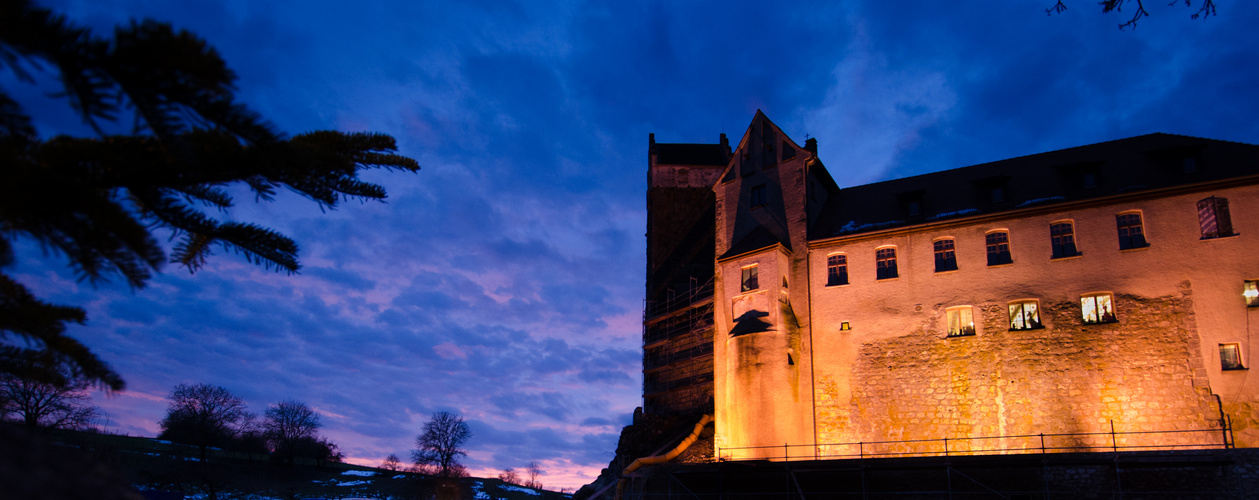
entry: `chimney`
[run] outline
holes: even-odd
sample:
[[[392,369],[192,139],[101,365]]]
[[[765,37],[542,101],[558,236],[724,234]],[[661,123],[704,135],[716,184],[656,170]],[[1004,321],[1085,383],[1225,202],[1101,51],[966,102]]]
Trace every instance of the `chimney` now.
[[[723,150],[723,152],[728,158],[731,154],[730,146],[727,135],[723,132],[724,133],[720,133],[719,143]]]
[[[816,138],[807,138],[805,144],[804,149],[811,152],[816,158],[817,154],[817,142]]]

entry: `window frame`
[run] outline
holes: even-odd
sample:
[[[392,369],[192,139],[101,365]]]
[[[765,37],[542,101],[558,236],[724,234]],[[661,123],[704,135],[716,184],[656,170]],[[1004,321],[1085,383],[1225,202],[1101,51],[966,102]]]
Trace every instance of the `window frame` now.
[[[1008,302],[1007,306],[1009,331],[1019,331],[1043,329],[1044,325],[1039,315],[1040,308],[1038,299],[1024,299]],[[1018,312],[1021,325],[1015,323],[1015,306],[1019,307]],[[1030,314],[1031,318],[1027,317],[1028,313],[1025,305],[1032,304],[1033,308]]]
[[[1147,233],[1145,229],[1144,218],[1142,212],[1138,210],[1126,211],[1116,214],[1117,233],[1119,240],[1119,248],[1121,251],[1126,250],[1135,250],[1149,247],[1149,242],[1146,237]],[[1124,218],[1135,218],[1136,224],[1129,223],[1125,224]],[[1135,235],[1130,231],[1134,226],[1138,231]],[[1127,235],[1125,229],[1129,230]]]
[[[768,194],[767,184],[759,184],[750,188],[749,193],[749,208],[757,208],[765,206],[768,204]]]
[[[759,284],[759,264],[753,264],[751,265],[741,267],[741,293],[746,293],[756,291],[760,289]]]
[[[894,279],[899,277],[896,254],[896,246],[885,246],[876,248],[876,280],[885,280]]]
[[[1081,254],[1076,243],[1073,220],[1060,220],[1051,222],[1049,226],[1051,239],[1051,259],[1061,259],[1080,256]],[[1068,231],[1064,233],[1060,232],[1055,235],[1055,230],[1060,230],[1064,225]]]
[[[946,338],[973,336],[977,335],[977,328],[974,321],[974,307],[969,305],[964,306],[955,306],[946,308],[945,321]],[[957,329],[954,328],[955,323],[953,319],[957,317]],[[962,326],[964,322],[970,326]]]
[[[827,280],[826,285],[827,287],[848,285],[850,283],[847,265],[846,253],[836,253],[827,255]],[[842,269],[842,274],[836,271]]]
[[[1228,205],[1228,199],[1223,197],[1211,196],[1197,201],[1197,206],[1201,235],[1200,240],[1224,238],[1237,235],[1231,222],[1231,217]]]
[[[1107,292],[1099,292],[1081,295],[1080,299],[1081,307],[1081,320],[1083,324],[1088,325],[1118,323],[1117,314],[1113,293]],[[1099,312],[1101,304],[1098,299],[1104,296],[1106,304],[1109,306],[1109,318],[1107,318],[1105,313]],[[1094,319],[1090,319],[1088,306],[1091,301]]]
[[[954,271],[958,270],[956,255],[955,238],[951,237],[942,237],[933,240],[934,270],[935,273],[941,273]],[[946,241],[948,248],[942,248]]]
[[[1219,350],[1221,371],[1236,371],[1249,369],[1244,361],[1244,355],[1240,342],[1223,342],[1218,344]],[[1232,348],[1234,360],[1230,362],[1225,358],[1226,347]]]
[[[987,266],[992,267],[1013,264],[1011,249],[1010,251],[1009,233],[1009,229],[998,229],[989,231],[985,233],[985,241],[987,253]],[[995,242],[991,241],[998,235],[1001,235],[1003,241]]]
[[[1244,280],[1243,285],[1243,294],[1242,294],[1248,308],[1253,307],[1259,307],[1259,280]]]

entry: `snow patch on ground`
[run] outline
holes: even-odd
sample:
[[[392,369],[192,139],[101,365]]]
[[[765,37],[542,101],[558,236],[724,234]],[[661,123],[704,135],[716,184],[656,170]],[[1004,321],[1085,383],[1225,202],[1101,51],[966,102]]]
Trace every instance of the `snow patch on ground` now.
[[[536,496],[540,496],[542,494],[534,489],[512,485],[506,484],[500,485],[500,489],[520,492]]]
[[[376,472],[370,471],[348,470],[341,473],[341,475],[353,476],[370,477],[376,475]]]
[[[481,481],[476,481],[472,483],[472,488],[474,492],[474,500],[492,500],[492,497],[483,491],[482,492],[483,484]]]
[[[371,481],[358,480],[354,481],[338,482],[335,486],[355,486],[371,484]]]

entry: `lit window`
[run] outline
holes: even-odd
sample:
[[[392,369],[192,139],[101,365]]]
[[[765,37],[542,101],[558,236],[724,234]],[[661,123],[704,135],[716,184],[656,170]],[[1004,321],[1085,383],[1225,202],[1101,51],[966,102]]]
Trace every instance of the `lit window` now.
[[[1079,255],[1075,244],[1073,224],[1069,221],[1052,223],[1050,227],[1052,252],[1052,258],[1060,258],[1071,257]]]
[[[895,248],[884,248],[876,250],[877,279],[881,280],[894,278],[898,277]]]
[[[766,196],[766,187],[764,184],[751,188],[750,195],[750,207],[756,207],[767,205]]]
[[[828,273],[827,286],[831,286],[844,285],[848,284],[848,275],[846,261],[846,255],[841,254],[837,255],[831,255],[827,257],[827,269]]]
[[[953,271],[958,269],[956,259],[953,239],[942,239],[934,242],[935,272]]]
[[[1008,238],[1008,233],[1004,231],[997,231],[986,234],[988,266],[993,266],[1013,263],[1010,252]]]
[[[1227,198],[1210,197],[1199,201],[1197,205],[1201,231],[1201,239],[1210,239],[1234,235],[1229,212]]]
[[[1248,307],[1259,307],[1259,282],[1252,280],[1248,280],[1244,282],[1243,295],[1244,298]]]
[[[1219,345],[1221,365],[1222,370],[1241,370],[1245,369],[1241,355],[1240,344],[1234,343],[1223,343]]]
[[[1117,224],[1120,250],[1143,248],[1148,246],[1144,235],[1141,215],[1138,213],[1125,213],[1117,215]]]
[[[1085,324],[1109,323],[1117,321],[1113,303],[1113,295],[1108,293],[1089,295],[1081,297],[1082,319]]]
[[[975,335],[976,332],[973,317],[973,308],[970,306],[963,306],[959,307],[953,307],[946,309],[947,329],[948,337],[967,336]]]
[[[741,291],[746,292],[759,289],[758,268],[756,265],[742,268],[742,284]]]
[[[1009,306],[1010,330],[1027,330],[1041,328],[1042,326],[1039,317],[1038,301],[1034,300],[1025,301],[1011,302]]]

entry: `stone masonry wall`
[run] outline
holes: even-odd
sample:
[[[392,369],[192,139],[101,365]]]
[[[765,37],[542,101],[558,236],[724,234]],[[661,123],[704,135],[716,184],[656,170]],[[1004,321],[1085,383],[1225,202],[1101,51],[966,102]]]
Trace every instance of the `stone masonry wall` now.
[[[1009,331],[1006,302],[974,304],[982,327],[977,336],[947,338],[940,332],[921,328],[901,336],[861,343],[851,378],[853,382],[851,401],[837,401],[835,382],[823,376],[818,382],[819,442],[824,443],[949,439],[1046,434],[1109,433],[1112,419],[1117,432],[1205,429],[1219,426],[1220,412],[1215,398],[1210,392],[1195,329],[1190,291],[1185,283],[1179,295],[1150,298],[1116,295],[1117,323],[1082,325],[1077,300],[1041,300],[1042,329]],[[1154,434],[1119,437],[1119,446],[1220,441],[1219,430],[1211,433]],[[949,442],[952,451],[1039,448],[1039,437]],[[1047,447],[1110,446],[1110,435],[1086,437],[1048,437]],[[936,451],[942,443],[884,445],[872,449],[883,453]]]

